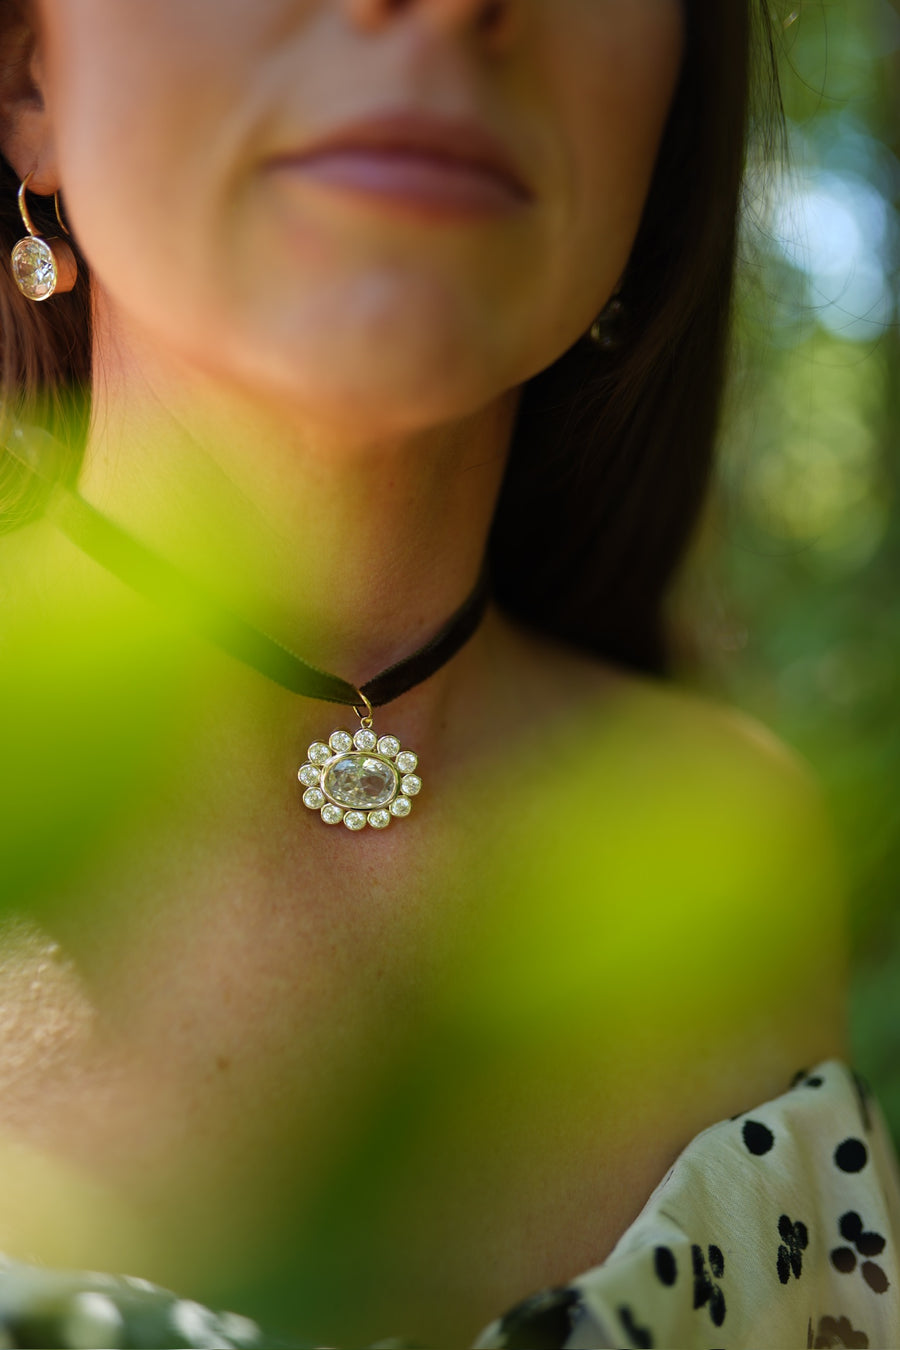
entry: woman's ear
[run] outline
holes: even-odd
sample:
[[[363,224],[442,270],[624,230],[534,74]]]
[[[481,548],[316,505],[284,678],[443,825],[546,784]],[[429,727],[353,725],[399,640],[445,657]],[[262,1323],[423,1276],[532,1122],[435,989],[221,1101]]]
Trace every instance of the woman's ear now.
[[[44,74],[39,41],[33,27],[24,18],[9,26],[0,37],[0,151],[21,180],[33,169],[30,191],[50,195],[60,188],[53,135],[44,95]]]

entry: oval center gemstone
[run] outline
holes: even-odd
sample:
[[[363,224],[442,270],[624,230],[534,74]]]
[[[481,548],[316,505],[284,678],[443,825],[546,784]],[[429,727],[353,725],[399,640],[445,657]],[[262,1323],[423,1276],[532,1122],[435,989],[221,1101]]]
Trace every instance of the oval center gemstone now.
[[[323,777],[323,789],[332,800],[342,807],[365,810],[377,809],[391,803],[398,789],[398,775],[391,765],[380,759],[365,755],[351,753],[339,757],[326,767]]]

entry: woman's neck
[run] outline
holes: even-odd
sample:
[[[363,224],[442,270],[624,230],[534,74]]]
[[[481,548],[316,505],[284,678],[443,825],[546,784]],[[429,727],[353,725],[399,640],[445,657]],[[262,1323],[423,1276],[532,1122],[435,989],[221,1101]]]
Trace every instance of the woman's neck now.
[[[96,355],[92,427],[78,489],[89,502],[219,594],[228,603],[309,661],[358,684],[415,650],[435,632],[471,590],[481,565],[517,407],[516,391],[460,421],[423,431],[389,434],[361,426],[323,427],[298,408],[260,399],[194,370],[186,372],[134,338],[105,345],[101,334]]]

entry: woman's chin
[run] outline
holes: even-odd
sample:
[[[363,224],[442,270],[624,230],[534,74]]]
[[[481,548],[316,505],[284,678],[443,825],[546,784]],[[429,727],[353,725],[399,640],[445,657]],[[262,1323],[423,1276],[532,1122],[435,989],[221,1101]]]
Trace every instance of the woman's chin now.
[[[417,360],[414,352],[406,362],[398,349],[387,362],[375,351],[366,355],[351,340],[344,351],[330,343],[313,351],[300,345],[292,352],[283,350],[269,358],[259,352],[244,368],[246,384],[286,410],[294,408],[312,423],[333,427],[370,442],[408,435],[444,424],[462,421],[498,399],[519,382],[498,371],[493,377],[484,361],[479,370],[470,358],[449,363]]]

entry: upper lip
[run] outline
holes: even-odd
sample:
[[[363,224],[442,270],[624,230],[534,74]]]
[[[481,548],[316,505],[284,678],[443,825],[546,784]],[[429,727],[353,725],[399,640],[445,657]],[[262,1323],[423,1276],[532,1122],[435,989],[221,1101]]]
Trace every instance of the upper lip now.
[[[344,124],[317,137],[299,150],[278,158],[300,161],[338,150],[367,149],[398,152],[409,151],[466,164],[489,171],[507,183],[521,197],[532,197],[531,189],[515,157],[503,141],[475,120],[445,116],[423,111],[397,110],[372,115]]]

